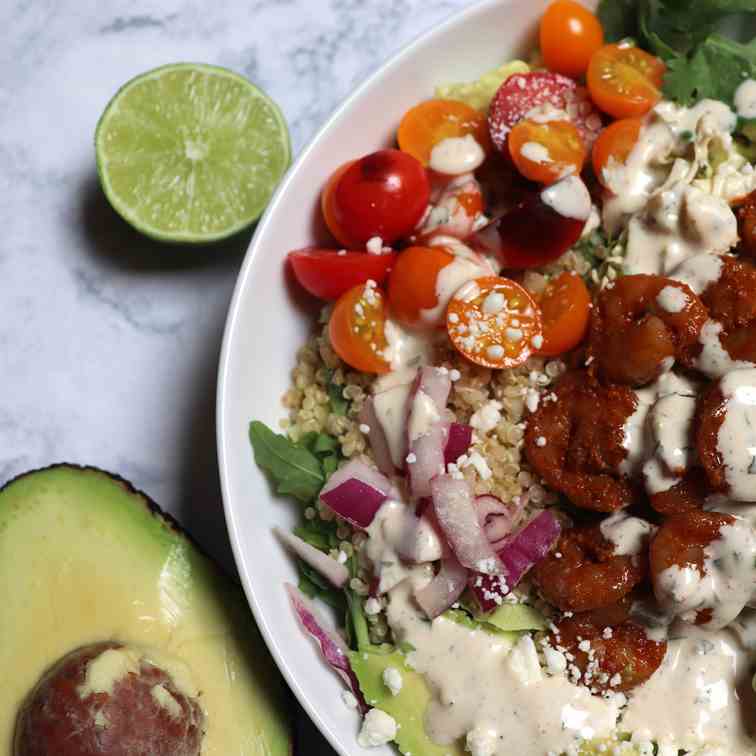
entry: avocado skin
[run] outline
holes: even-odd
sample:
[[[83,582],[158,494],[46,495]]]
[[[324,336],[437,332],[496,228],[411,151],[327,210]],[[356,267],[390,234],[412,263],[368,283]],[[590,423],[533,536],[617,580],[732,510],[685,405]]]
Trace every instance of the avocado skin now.
[[[246,729],[233,753],[223,750],[223,756],[287,756],[292,753],[291,696],[269,655],[255,624],[240,585],[223,570],[181,526],[176,519],[162,509],[148,496],[122,477],[95,467],[66,463],[59,463],[20,474],[0,487],[0,540],[3,535],[5,495],[18,486],[33,483],[35,478],[43,479],[61,473],[80,480],[88,478],[116,486],[126,497],[121,498],[140,510],[144,516],[157,523],[166,536],[189,553],[192,565],[192,577],[201,583],[200,593],[208,594],[208,587],[217,589],[214,600],[228,612],[228,620],[220,612],[213,620],[213,631],[218,623],[229,622],[227,645],[239,644],[240,638],[244,646],[254,646],[254,669],[235,668],[236,675],[244,678],[239,688],[247,692],[246,701],[249,715],[239,706],[240,700],[217,701],[214,708],[235,712],[239,731]],[[10,729],[0,716],[0,753],[13,736],[13,722]],[[35,655],[34,643],[18,649],[21,653]],[[51,666],[49,659],[39,667],[39,677]],[[238,660],[250,662],[241,657],[250,655],[247,647],[238,654]],[[207,596],[202,595],[196,603],[207,603]],[[89,642],[91,638],[81,638],[81,646]],[[217,751],[212,747],[207,751],[214,756]],[[191,667],[192,659],[182,659]],[[103,603],[110,603],[110,597],[106,596]],[[223,722],[223,728],[228,728],[229,722]],[[129,644],[129,637],[120,639]],[[261,713],[256,713],[258,701]],[[114,639],[109,637],[100,640],[107,641]],[[231,627],[232,616],[235,621]]]

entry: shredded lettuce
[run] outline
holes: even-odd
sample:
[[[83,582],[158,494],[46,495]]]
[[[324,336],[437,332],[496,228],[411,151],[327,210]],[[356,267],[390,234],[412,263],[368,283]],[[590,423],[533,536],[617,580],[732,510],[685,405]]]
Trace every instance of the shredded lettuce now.
[[[444,99],[450,99],[464,102],[474,108],[486,112],[494,95],[503,82],[513,74],[518,73],[526,73],[530,71],[528,64],[519,60],[514,60],[484,74],[478,79],[471,82],[454,83],[437,86],[435,93],[436,97]]]

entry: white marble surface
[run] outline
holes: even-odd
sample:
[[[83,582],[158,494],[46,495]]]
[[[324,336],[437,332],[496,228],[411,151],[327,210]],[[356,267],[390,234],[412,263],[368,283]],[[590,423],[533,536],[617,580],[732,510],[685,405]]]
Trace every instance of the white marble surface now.
[[[3,0],[0,4],[0,71],[0,341],[0,485],[23,471],[61,461],[95,465],[124,475],[175,515],[212,554],[231,567],[219,492],[214,437],[216,366],[227,305],[249,235],[229,244],[198,251],[166,247],[145,240],[122,223],[105,202],[96,178],[92,140],[96,120],[115,89],[135,74],[161,64],[185,59],[228,66],[254,80],[283,107],[297,152],[344,96],[402,44],[470,2],[466,0],[197,0]],[[316,737],[307,731],[305,752],[314,753]]]

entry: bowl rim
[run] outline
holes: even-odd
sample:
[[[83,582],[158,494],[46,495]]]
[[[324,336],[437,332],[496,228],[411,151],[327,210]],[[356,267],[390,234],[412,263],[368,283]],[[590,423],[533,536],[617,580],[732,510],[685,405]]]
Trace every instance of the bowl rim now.
[[[234,559],[245,595],[263,639],[277,666],[299,703],[335,751],[342,756],[351,756],[349,751],[303,690],[294,671],[276,642],[274,632],[251,586],[250,577],[247,571],[231,502],[226,445],[228,437],[225,419],[225,408],[228,401],[227,379],[230,369],[232,336],[238,319],[242,298],[258,257],[259,241],[272,223],[278,206],[304,164],[318,147],[321,140],[342,116],[374,83],[388,72],[403,65],[416,49],[435,36],[452,27],[464,24],[471,18],[493,7],[511,4],[514,0],[478,0],[470,5],[452,13],[449,17],[418,34],[387,59],[339,104],[301,151],[279,184],[257,226],[243,259],[226,316],[218,367],[216,399],[216,446],[225,520]]]

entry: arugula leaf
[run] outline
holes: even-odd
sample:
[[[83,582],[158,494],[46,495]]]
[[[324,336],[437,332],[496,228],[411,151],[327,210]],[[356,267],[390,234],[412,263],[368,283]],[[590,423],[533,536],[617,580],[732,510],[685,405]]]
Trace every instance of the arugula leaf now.
[[[606,42],[616,42],[629,37],[636,37],[638,33],[638,0],[601,0],[598,6],[597,15],[603,27]]]
[[[689,58],[679,57],[669,61],[664,83],[664,95],[682,104],[687,105],[704,98],[717,99],[731,104],[736,90],[744,79],[756,77],[756,39],[747,46],[716,34],[710,36]]]
[[[252,445],[256,463],[269,474],[279,494],[293,496],[299,500],[306,503],[315,499],[326,481],[318,457],[307,448],[294,443],[285,436],[275,433],[261,422],[253,421],[249,427],[249,436]]]

